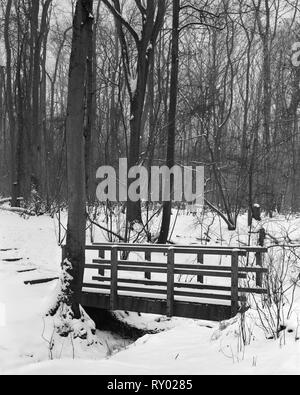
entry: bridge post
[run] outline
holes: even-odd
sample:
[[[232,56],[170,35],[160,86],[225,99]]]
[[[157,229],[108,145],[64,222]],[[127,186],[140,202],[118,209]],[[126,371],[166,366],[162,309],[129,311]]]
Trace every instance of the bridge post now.
[[[151,251],[146,251],[145,254],[145,261],[151,262]],[[151,280],[151,272],[145,272],[145,279]]]
[[[203,253],[199,253],[197,256],[197,263],[201,265],[202,264],[203,266],[204,262],[204,255]],[[197,277],[197,281],[200,283],[204,284],[204,276],[202,275],[198,275]]]
[[[259,267],[263,267],[262,258],[262,254],[259,252],[257,252],[256,255],[256,265]],[[263,277],[262,273],[257,273],[256,276],[256,284],[258,287],[262,287]]]
[[[239,294],[238,290],[239,282],[239,275],[238,271],[239,267],[239,251],[237,250],[233,250],[232,254],[231,271],[231,309],[232,317],[236,316],[238,314],[239,308]]]
[[[174,270],[175,256],[175,252],[173,247],[170,247],[168,251],[168,255],[167,276],[167,316],[171,318],[174,314]]]
[[[105,259],[105,251],[104,249],[100,249],[98,252],[98,255],[99,259]],[[101,276],[105,276],[105,270],[101,268],[98,270],[98,274]]]
[[[117,309],[118,301],[118,248],[117,246],[113,246],[111,252],[111,280],[110,301],[110,308],[112,311]]]

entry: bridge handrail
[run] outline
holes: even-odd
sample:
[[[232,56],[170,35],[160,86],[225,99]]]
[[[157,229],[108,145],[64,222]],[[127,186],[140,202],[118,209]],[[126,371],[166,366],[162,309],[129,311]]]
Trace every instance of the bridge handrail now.
[[[238,251],[238,256],[248,256],[249,253],[255,253],[256,267],[263,267],[263,255],[268,251],[267,248],[257,246],[251,247],[238,247],[216,246],[218,247],[210,246],[203,246],[189,245],[190,246],[179,245],[143,244],[130,244],[120,243],[116,244],[112,243],[93,243],[95,244],[86,246],[86,250],[90,251],[92,250],[99,251],[99,258],[105,259],[105,251],[110,251],[114,245],[118,250],[126,253],[135,252],[140,252],[145,253],[145,260],[150,261],[152,253],[167,253],[170,248],[174,248],[175,254],[193,254],[197,255],[197,260],[199,264],[204,264],[204,256],[210,255],[215,256],[232,256],[234,251]],[[262,273],[257,273],[256,278],[256,285],[262,287]],[[151,273],[146,271],[145,276],[149,280],[151,277]],[[197,280],[202,283],[204,280],[203,276],[199,275]]]
[[[248,253],[267,253],[268,249],[264,247],[254,246],[243,246],[241,247],[223,246],[189,245],[173,245],[151,244],[141,244],[119,243],[118,244],[112,243],[95,243],[91,245],[87,245],[86,249],[91,250],[98,250],[100,249],[108,251],[114,246],[117,246],[121,250],[125,251],[129,249],[131,250],[136,248],[140,250],[145,249],[149,250],[153,250],[153,252],[167,252],[168,248],[173,248],[181,250],[205,250],[206,253],[209,250],[216,250],[220,251],[222,250],[231,251],[236,250],[245,251]]]
[[[145,245],[145,246],[137,244],[136,245],[128,244],[119,244],[115,245],[111,244],[101,244],[97,245],[87,245],[86,248],[87,251],[111,251],[115,247],[118,251],[127,252],[137,252],[164,253],[168,253],[169,249],[173,248],[175,253],[180,254],[192,254],[215,255],[220,255],[225,256],[232,255],[234,251],[238,252],[239,256],[247,256],[247,251],[243,249],[235,248],[221,249],[217,248],[213,249],[209,249],[204,247],[200,247],[188,248],[180,246],[176,246],[172,247],[168,246],[163,246]]]

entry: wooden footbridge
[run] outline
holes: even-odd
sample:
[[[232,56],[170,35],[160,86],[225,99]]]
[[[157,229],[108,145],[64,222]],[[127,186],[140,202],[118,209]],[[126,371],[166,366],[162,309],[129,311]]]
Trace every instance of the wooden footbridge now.
[[[263,288],[263,277],[268,271],[263,266],[263,255],[268,250],[258,247],[246,247],[241,249],[224,247],[170,246],[160,245],[114,244],[96,244],[86,247],[87,255],[97,252],[98,257],[85,265],[85,277],[82,292],[82,306],[88,307],[112,310],[118,310],[174,316],[216,321],[228,319],[236,315],[242,307],[247,307],[247,294],[265,294],[267,290]],[[210,265],[205,258],[212,257],[230,257],[230,263],[226,265]],[[194,256],[194,263],[185,263]],[[250,265],[250,256],[254,256]],[[220,279],[220,286],[215,280]]]

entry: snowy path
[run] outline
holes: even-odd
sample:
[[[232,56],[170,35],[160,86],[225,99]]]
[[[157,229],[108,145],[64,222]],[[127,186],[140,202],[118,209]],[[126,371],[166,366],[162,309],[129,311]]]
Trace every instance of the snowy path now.
[[[0,367],[7,368],[29,363],[33,361],[44,360],[47,355],[47,348],[42,338],[43,328],[43,321],[40,313],[45,311],[47,299],[55,287],[55,283],[44,284],[33,287],[25,285],[23,281],[43,276],[51,276],[59,274],[58,257],[59,252],[55,237],[55,233],[48,218],[33,218],[29,220],[25,220],[16,215],[8,213],[0,213],[0,246],[2,250],[11,249],[17,250],[0,251],[0,303],[5,304],[6,316],[6,326],[0,328]],[[7,262],[2,259],[15,259],[21,259],[16,262]],[[37,269],[32,272],[17,273],[21,270]]]

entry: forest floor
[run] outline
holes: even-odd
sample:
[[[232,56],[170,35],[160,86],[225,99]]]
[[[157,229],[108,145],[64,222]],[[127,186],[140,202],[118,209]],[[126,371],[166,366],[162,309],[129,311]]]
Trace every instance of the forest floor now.
[[[67,340],[61,343],[60,352],[52,355],[48,348],[51,335],[48,327],[49,323],[43,318],[57,285],[57,281],[36,285],[25,285],[25,281],[43,278],[59,277],[61,254],[57,239],[58,232],[57,221],[47,216],[25,219],[16,214],[0,211],[0,374],[85,374],[106,375],[127,374],[152,375],[183,374],[193,375],[208,374],[300,374],[300,342],[296,340],[299,325],[300,309],[300,289],[296,289],[295,300],[292,317],[287,324],[287,328],[278,340],[267,340],[266,335],[258,321],[254,309],[247,313],[248,346],[244,347],[241,341],[241,330],[239,317],[224,324],[174,318],[170,320],[165,317],[131,314],[127,321],[141,328],[164,330],[160,333],[143,337],[134,342],[109,332],[97,331],[99,342],[98,347],[78,347]],[[231,244],[247,239],[246,218],[241,216],[238,231],[230,234],[218,220],[208,226],[212,244],[226,243]],[[199,230],[199,225],[192,216],[182,215],[178,219],[173,236],[174,241],[180,243],[198,243],[203,236]],[[278,217],[274,220],[266,222],[268,229],[281,236],[285,231],[296,239],[300,236],[300,219],[295,217],[291,218]]]

